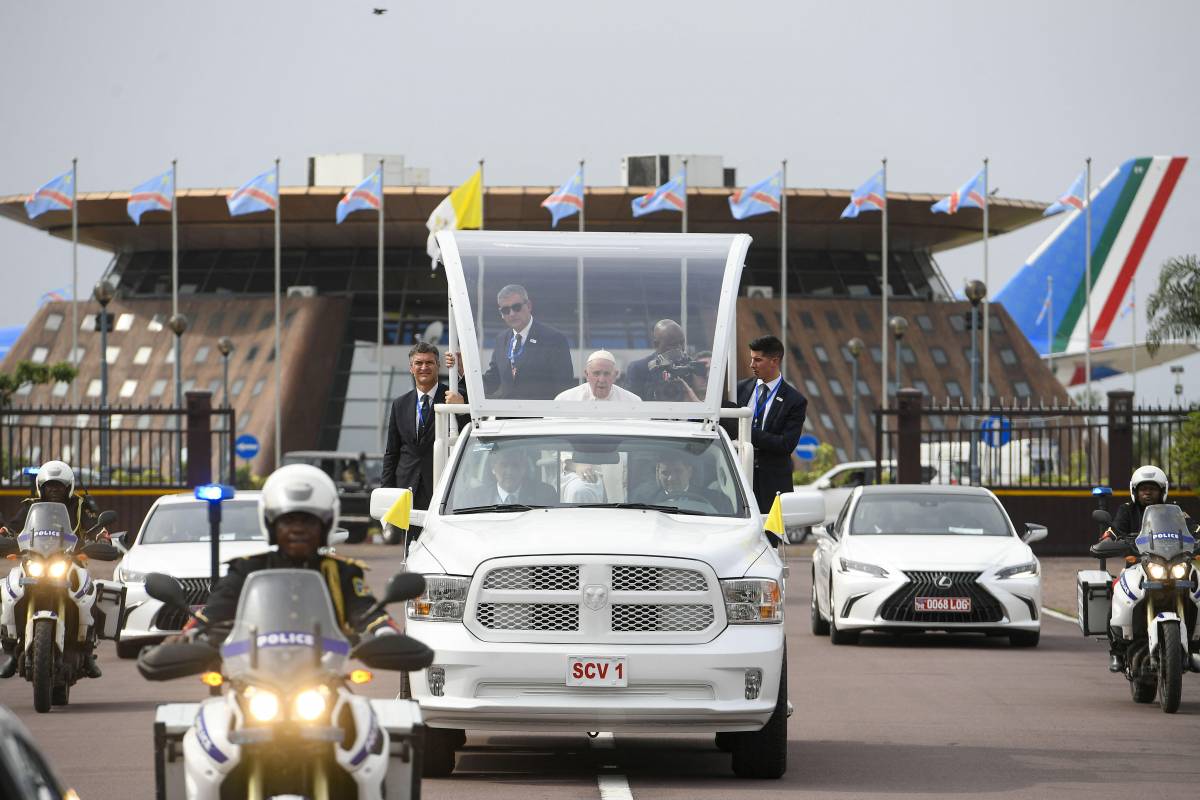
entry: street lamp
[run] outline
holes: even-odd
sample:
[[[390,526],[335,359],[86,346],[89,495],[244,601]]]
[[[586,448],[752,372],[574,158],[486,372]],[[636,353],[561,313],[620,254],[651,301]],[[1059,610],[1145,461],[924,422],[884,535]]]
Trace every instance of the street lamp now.
[[[218,340],[217,347],[222,357],[223,363],[223,406],[227,411],[230,407],[229,386],[228,376],[229,368],[229,358],[235,347],[233,340],[227,336],[223,336]],[[232,436],[232,430],[229,436],[221,436],[221,451],[220,462],[222,471],[228,471],[227,455],[225,449],[227,445],[226,440]],[[226,415],[226,423],[232,427],[232,415]],[[227,475],[227,482],[232,483],[232,476]]]
[[[1182,375],[1184,371],[1184,367],[1181,365],[1174,365],[1169,368],[1171,372],[1175,377],[1174,393],[1179,403],[1182,403],[1183,386],[1182,383]]]
[[[984,282],[976,279],[968,281],[965,286],[965,294],[971,305],[971,405],[973,409],[977,407],[979,380],[978,348],[977,343],[979,322],[978,313],[980,303],[987,296],[987,289]]]
[[[93,292],[93,297],[101,305],[101,311],[96,320],[101,335],[100,350],[100,379],[101,383],[100,398],[100,450],[101,456],[100,471],[106,480],[109,473],[109,418],[104,412],[108,409],[108,375],[107,352],[107,335],[111,325],[111,318],[107,311],[107,307],[114,298],[116,290],[108,280],[102,279],[96,283]]]
[[[183,313],[172,313],[167,322],[168,327],[175,334],[174,357],[175,408],[178,410],[183,408],[182,378],[181,357],[181,339],[188,326],[188,319]],[[182,435],[182,420],[177,414],[175,419],[176,435],[177,441],[175,450],[177,454],[177,479],[181,484],[184,480],[184,469],[182,457],[183,440]]]
[[[852,429],[853,455],[851,460],[857,459],[859,451],[859,409],[858,374],[859,358],[865,347],[864,342],[858,336],[849,340],[846,345],[848,351],[852,357],[852,412],[853,422]]]
[[[908,328],[908,322],[903,316],[893,316],[889,321],[889,327],[895,340],[896,368],[895,388],[898,395],[901,384],[901,360],[902,340]]]

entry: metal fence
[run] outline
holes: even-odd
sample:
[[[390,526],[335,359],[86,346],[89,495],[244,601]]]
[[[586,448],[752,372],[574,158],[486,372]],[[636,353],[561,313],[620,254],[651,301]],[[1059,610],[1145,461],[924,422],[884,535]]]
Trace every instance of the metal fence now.
[[[1096,485],[1122,485],[1136,465],[1151,463],[1161,466],[1170,475],[1178,475],[1173,446],[1189,411],[1177,408],[1133,408],[1130,392],[1111,392],[1107,409],[1033,406],[994,406],[984,410],[953,404],[928,403],[914,390],[907,390],[896,408],[875,410],[877,473],[896,460],[898,471],[908,443],[908,456],[918,455],[924,482],[971,484],[1006,489],[1035,488],[1085,489]]]
[[[1,484],[12,486],[28,484],[29,479],[23,470],[56,458],[71,464],[80,483],[88,487],[176,488],[191,485],[198,474],[232,483],[235,477],[234,459],[235,415],[233,409],[212,409],[208,393],[189,393],[187,408],[115,407],[36,407],[10,408],[0,411]],[[195,457],[189,465],[189,452]]]

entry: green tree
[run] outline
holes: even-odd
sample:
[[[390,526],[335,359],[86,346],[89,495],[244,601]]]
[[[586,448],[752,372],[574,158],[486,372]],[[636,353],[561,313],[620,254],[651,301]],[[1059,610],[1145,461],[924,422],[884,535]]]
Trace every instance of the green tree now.
[[[793,472],[793,484],[798,485],[811,483],[836,464],[836,452],[833,446],[827,442],[818,446],[815,452],[814,457],[807,465],[807,469],[798,470]]]
[[[28,384],[41,385],[53,382],[71,383],[78,375],[78,370],[68,362],[61,362],[47,365],[26,361],[20,361],[11,373],[0,373],[0,407],[7,407],[11,405],[12,397],[21,386]]]
[[[1195,487],[1200,486],[1200,411],[1192,411],[1188,416],[1173,440],[1171,451],[1171,460],[1174,465],[1175,475],[1171,476],[1173,484]]]
[[[1194,255],[1172,257],[1165,262],[1159,275],[1158,288],[1147,298],[1147,344],[1152,356],[1165,341],[1175,339],[1192,340],[1200,338],[1200,260]]]

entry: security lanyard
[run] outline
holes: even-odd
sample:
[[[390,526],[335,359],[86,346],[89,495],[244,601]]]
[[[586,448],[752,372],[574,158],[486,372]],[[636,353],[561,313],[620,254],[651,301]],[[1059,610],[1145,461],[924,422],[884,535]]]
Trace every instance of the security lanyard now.
[[[528,342],[528,337],[523,337],[519,349],[515,348],[518,332],[514,331],[509,346],[509,361],[514,369],[517,363],[521,357]]]
[[[764,412],[778,392],[783,382],[781,378],[761,402],[756,401],[755,410],[753,421],[754,426],[761,428],[762,424],[760,419],[760,415],[765,416]],[[758,395],[758,387],[756,384],[754,394]]]

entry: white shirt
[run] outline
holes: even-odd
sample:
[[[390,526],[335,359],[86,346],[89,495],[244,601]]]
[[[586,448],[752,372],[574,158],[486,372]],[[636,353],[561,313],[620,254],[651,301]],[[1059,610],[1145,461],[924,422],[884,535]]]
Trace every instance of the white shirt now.
[[[767,386],[766,395],[769,397],[776,388],[782,379],[782,374],[772,381],[765,384],[762,380],[758,380],[751,394],[746,407],[753,411],[757,405],[761,386]],[[759,421],[760,428],[765,428],[767,418],[775,403],[779,398],[776,394],[764,407],[762,414]]]
[[[599,481],[591,483],[573,471],[563,472],[561,479],[562,502],[575,504],[584,503],[600,503],[605,502],[605,488],[603,483]]]
[[[554,400],[593,401],[619,401],[628,402],[633,401],[640,402],[641,398],[637,395],[616,385],[611,386],[608,396],[604,398],[598,398],[594,396],[590,384],[585,383],[557,394]]]
[[[421,411],[420,413],[421,397],[429,396],[429,415],[433,414],[433,407],[435,400],[435,394],[439,386],[435,383],[433,388],[427,392],[421,392],[420,388],[416,389],[417,394],[415,399],[414,420],[415,429],[419,431],[421,423]],[[427,423],[432,425],[432,419]]]
[[[530,328],[531,328],[533,320],[532,315],[529,321],[524,328],[516,333],[521,336],[521,342],[522,348],[528,341]],[[508,350],[505,354],[506,358],[512,350],[512,345],[515,340],[510,336],[507,344]]]

